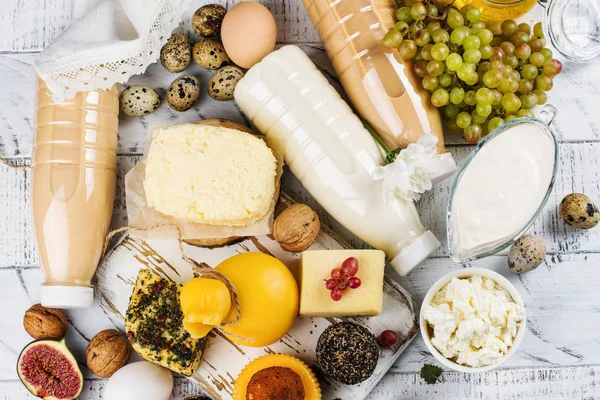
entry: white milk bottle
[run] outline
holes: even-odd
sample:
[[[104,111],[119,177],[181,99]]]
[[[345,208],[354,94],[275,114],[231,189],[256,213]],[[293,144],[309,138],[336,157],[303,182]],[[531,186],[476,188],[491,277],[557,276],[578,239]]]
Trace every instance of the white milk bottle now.
[[[382,165],[383,154],[357,117],[303,51],[294,46],[286,46],[264,58],[261,62],[250,69],[236,87],[235,98],[241,109],[267,138],[271,145],[283,151],[286,164],[324,209],[354,234],[374,247],[385,251],[392,265],[401,275],[405,275],[437,249],[440,244],[434,235],[423,227],[414,204],[396,197],[392,202],[385,202],[382,194],[381,181],[373,180],[372,173],[376,167]]]

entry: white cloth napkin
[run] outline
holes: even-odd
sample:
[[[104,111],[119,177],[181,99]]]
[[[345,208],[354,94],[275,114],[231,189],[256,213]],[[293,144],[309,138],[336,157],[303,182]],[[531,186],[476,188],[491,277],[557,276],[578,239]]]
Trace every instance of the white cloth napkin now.
[[[130,76],[144,72],[148,65],[156,61],[159,56],[161,48],[181,21],[181,15],[189,8],[190,0],[77,0],[74,12],[74,22],[48,47],[40,54],[35,65],[39,75],[53,92],[55,100],[60,101],[73,97],[77,92],[111,88],[115,84],[127,81]]]

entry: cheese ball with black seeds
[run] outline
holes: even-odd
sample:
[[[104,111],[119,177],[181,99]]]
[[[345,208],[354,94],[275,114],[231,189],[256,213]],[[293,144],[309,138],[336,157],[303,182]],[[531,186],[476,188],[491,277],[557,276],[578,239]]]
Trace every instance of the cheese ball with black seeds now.
[[[362,382],[370,377],[375,370],[379,357],[379,346],[373,334],[365,327],[349,322],[331,324],[319,337],[316,350],[316,364],[325,375],[332,379],[345,384],[352,385]]]
[[[214,100],[225,101],[233,100],[234,96],[234,91],[237,84],[244,76],[244,72],[239,67],[233,66],[225,66],[216,71],[209,81],[208,86],[208,93]]]
[[[567,195],[561,202],[559,210],[561,218],[569,225],[575,228],[584,229],[590,229],[595,227],[600,220],[600,214],[598,209],[594,202],[585,195],[577,193]]]
[[[509,267],[513,273],[524,273],[532,271],[542,264],[546,256],[546,248],[542,239],[534,235],[524,235],[516,241],[509,251],[508,260]]]
[[[226,8],[217,4],[211,4],[200,7],[192,17],[192,28],[197,34],[203,37],[212,37],[217,36],[220,32],[222,22],[224,17],[227,12]]]
[[[190,109],[198,99],[200,91],[200,83],[198,79],[191,75],[183,75],[174,80],[169,87],[167,94],[167,100],[169,104],[174,110],[182,112]]]
[[[191,49],[190,44],[186,36],[176,33],[174,33],[168,40],[161,50],[160,57],[160,62],[167,71],[174,73],[181,72],[189,66],[191,62]]]
[[[124,113],[130,116],[137,117],[141,117],[152,113],[160,106],[161,102],[159,94],[153,89],[146,86],[134,85],[122,91],[120,98],[121,102],[121,108]]]
[[[222,44],[216,40],[210,39],[204,39],[195,44],[193,48],[193,57],[196,63],[203,68],[210,70],[214,70],[231,64],[231,60],[227,55]]]

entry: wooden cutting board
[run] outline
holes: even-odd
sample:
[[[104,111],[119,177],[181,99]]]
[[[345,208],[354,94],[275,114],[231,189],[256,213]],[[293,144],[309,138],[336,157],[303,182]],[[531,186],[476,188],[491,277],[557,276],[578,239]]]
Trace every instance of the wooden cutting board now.
[[[390,329],[397,331],[401,338],[392,348],[381,348],[379,360],[374,374],[367,380],[357,385],[349,386],[332,381],[320,374],[317,368],[313,368],[319,377],[324,399],[362,400],[367,396],[411,342],[418,330],[415,306],[411,296],[395,282],[386,277],[384,284],[384,301],[383,312],[379,316],[366,318],[332,318],[298,317],[291,330],[278,343],[262,348],[246,347],[232,343],[214,329],[209,335],[201,365],[195,374],[189,378],[203,390],[216,399],[231,399],[235,380],[241,370],[251,361],[265,354],[282,353],[297,357],[314,367],[316,343],[320,335],[330,324],[344,320],[361,324],[378,336],[383,330]],[[102,306],[112,318],[124,330],[124,318],[138,272],[142,268],[151,268],[154,272],[182,284],[193,277],[192,267],[181,258],[177,240],[142,240],[126,235],[103,261],[97,270],[96,279],[97,296]],[[287,265],[297,278],[300,254],[290,253],[281,249],[276,241],[267,236],[249,238],[226,247],[206,248],[186,245],[185,250],[189,256],[212,267],[229,257],[246,252],[261,252],[274,256]],[[311,250],[334,249],[348,249],[348,245],[327,228],[323,227]],[[276,212],[294,204],[292,200],[282,194]]]

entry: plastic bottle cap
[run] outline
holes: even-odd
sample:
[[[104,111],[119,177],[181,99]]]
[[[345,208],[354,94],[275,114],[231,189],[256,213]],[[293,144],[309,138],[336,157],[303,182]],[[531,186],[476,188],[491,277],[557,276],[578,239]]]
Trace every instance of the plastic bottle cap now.
[[[398,272],[400,276],[405,276],[414,268],[431,255],[436,249],[440,247],[440,243],[433,233],[431,231],[427,231],[419,237],[397,254],[390,262],[393,268]]]
[[[72,286],[57,286],[43,285],[41,289],[41,304],[46,307],[66,309],[88,308],[92,306],[94,295],[94,289],[90,287]]]

